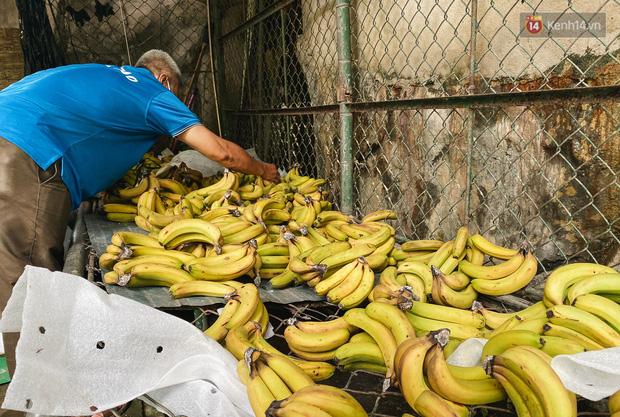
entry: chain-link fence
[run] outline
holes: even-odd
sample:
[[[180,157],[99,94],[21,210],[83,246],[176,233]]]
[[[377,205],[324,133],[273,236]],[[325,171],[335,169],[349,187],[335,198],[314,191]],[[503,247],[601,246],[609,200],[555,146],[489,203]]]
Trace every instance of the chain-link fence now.
[[[344,209],[359,215],[385,206],[399,211],[398,233],[405,238],[451,238],[459,226],[467,224],[500,243],[513,246],[525,240],[534,247],[544,269],[569,260],[595,261],[612,265],[620,265],[620,142],[619,138],[620,28],[614,18],[620,11],[618,0],[595,0],[591,2],[459,0],[328,0],[212,0],[214,16],[222,22],[219,35],[220,84],[227,94],[221,100],[226,133],[232,138],[251,138],[262,156],[285,168],[299,162],[307,172],[328,178],[333,199]]]

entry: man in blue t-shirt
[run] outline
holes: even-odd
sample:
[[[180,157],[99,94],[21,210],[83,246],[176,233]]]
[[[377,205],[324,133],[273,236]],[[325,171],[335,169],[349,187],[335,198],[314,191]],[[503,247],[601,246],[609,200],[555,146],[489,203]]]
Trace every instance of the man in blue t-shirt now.
[[[275,183],[279,178],[276,166],[255,160],[236,144],[219,137],[203,126],[198,118],[176,97],[181,75],[177,65],[167,53],[156,49],[143,54],[134,67],[93,64],[71,65],[38,72],[0,91],[0,212],[3,218],[0,224],[0,311],[4,308],[14,283],[28,264],[56,270],[61,266],[63,241],[70,208],[75,208],[85,199],[110,186],[141,158],[160,135],[175,137],[209,158],[232,170],[258,175]],[[19,415],[1,412],[0,416]]]

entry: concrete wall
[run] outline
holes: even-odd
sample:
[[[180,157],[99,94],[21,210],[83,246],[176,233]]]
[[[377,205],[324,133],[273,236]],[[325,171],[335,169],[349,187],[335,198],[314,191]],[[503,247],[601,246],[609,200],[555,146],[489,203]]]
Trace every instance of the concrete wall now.
[[[0,0],[0,90],[23,77],[23,56],[20,43],[19,34],[19,30],[18,15],[14,0]]]
[[[537,255],[550,264],[572,256],[614,264],[620,263],[619,186],[613,173],[620,165],[618,138],[619,104],[567,105],[557,102],[546,105],[489,109],[477,112],[474,123],[473,188],[474,227],[498,241],[514,245],[526,239],[538,249]],[[399,211],[404,232],[411,236],[450,238],[465,218],[467,119],[470,113],[461,108],[356,114],[356,195],[361,212],[391,205]],[[366,101],[465,93],[468,86],[470,20],[464,2],[425,0],[354,0],[352,10],[357,99]],[[532,11],[520,3],[483,0],[479,2],[479,27],[476,46],[477,75],[475,84],[479,92],[523,90],[617,83],[620,78],[617,37],[620,33],[620,5],[602,0],[571,2],[575,11],[588,12],[600,9],[607,14],[607,38],[528,39],[519,37],[519,13]],[[334,103],[337,75],[335,1],[303,0],[304,30],[296,49],[309,83],[313,104]],[[339,133],[320,116],[315,118],[319,149],[330,149]],[[538,12],[558,12],[567,8],[564,0],[548,0]],[[338,169],[324,170],[333,183],[338,184]],[[337,157],[333,154],[320,155],[322,160]]]

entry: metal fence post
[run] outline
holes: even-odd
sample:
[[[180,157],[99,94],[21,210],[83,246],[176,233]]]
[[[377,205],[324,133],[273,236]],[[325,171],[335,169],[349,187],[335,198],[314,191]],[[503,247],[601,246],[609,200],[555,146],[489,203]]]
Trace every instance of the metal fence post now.
[[[350,214],[353,210],[353,160],[352,155],[353,151],[352,147],[353,133],[353,116],[349,106],[352,100],[352,92],[351,35],[350,12],[350,0],[336,0],[338,53],[339,71],[337,96],[339,104],[340,126],[340,142],[341,210],[346,213]]]
[[[211,21],[212,25],[211,33],[207,35],[211,37],[211,42],[215,64],[212,69],[215,79],[215,87],[220,94],[215,95],[220,112],[221,131],[219,132],[220,136],[229,134],[227,119],[226,111],[220,110],[227,107],[226,105],[225,94],[223,94],[225,82],[225,72],[221,22],[222,16],[219,0],[211,0],[207,7],[210,8],[208,17]]]
[[[472,158],[474,135],[474,122],[476,110],[473,106],[468,111],[467,144],[466,164],[467,174],[466,194],[465,205],[465,218],[467,225],[471,218],[471,200],[473,175]],[[474,94],[476,88],[475,84],[476,64],[476,43],[478,26],[477,15],[477,11],[478,7],[477,0],[471,0],[470,48],[469,48],[470,68],[468,94]]]

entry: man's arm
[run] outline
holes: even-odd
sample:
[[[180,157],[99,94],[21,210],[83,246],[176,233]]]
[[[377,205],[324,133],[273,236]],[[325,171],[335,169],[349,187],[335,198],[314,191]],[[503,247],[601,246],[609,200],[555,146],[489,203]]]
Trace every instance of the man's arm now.
[[[241,147],[233,143],[218,136],[202,125],[197,125],[188,129],[177,137],[177,138],[210,159],[229,169],[249,174],[257,175],[268,181],[277,182],[280,180],[277,168],[274,164],[263,163],[254,159]]]

